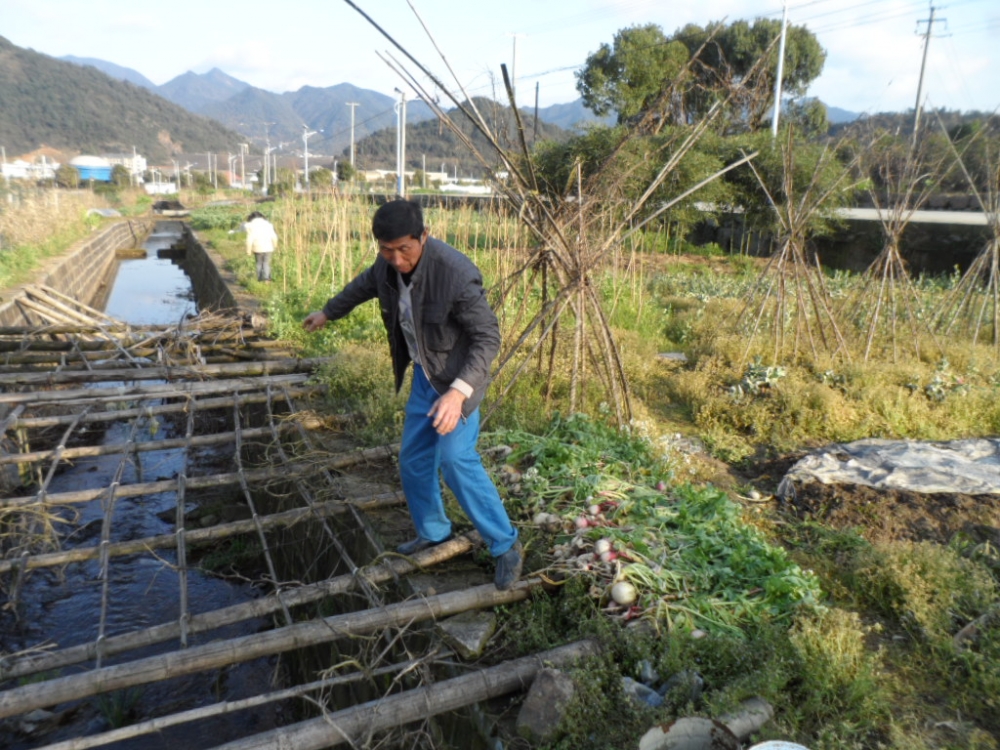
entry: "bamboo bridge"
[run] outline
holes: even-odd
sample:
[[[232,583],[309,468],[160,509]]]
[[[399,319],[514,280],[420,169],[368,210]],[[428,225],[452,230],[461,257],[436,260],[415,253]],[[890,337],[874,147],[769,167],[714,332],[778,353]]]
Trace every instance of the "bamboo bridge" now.
[[[405,500],[395,488],[394,446],[358,451],[337,437],[336,422],[311,408],[324,389],[312,376],[323,360],[299,359],[256,329],[247,315],[204,313],[171,326],[126,325],[46,285],[28,287],[18,303],[26,324],[0,326],[0,597],[6,645],[0,655],[0,725],[16,746],[71,750],[103,746],[128,747],[322,748],[348,742],[361,747],[383,733],[526,688],[541,665],[569,663],[592,650],[585,642],[480,670],[464,665],[430,625],[456,614],[524,600],[541,581],[529,578],[507,592],[498,592],[467,555],[478,541],[473,532],[409,558],[384,553],[383,537],[406,533]],[[250,548],[256,573],[251,577],[223,567],[251,593],[235,603],[206,602],[192,594],[212,553]],[[185,679],[213,685],[218,701],[155,701],[125,723],[83,732],[72,727],[117,705],[124,714],[140,696],[192,691]],[[65,598],[85,590],[94,604],[59,638],[38,631],[38,623],[70,581]],[[427,574],[434,567],[463,556],[472,572],[451,583]],[[219,687],[255,663],[268,677],[239,683],[256,691],[237,695]],[[457,736],[439,746],[473,747],[470,719]],[[154,533],[136,518],[166,524],[166,532]],[[138,588],[133,584],[143,570],[153,570]]]

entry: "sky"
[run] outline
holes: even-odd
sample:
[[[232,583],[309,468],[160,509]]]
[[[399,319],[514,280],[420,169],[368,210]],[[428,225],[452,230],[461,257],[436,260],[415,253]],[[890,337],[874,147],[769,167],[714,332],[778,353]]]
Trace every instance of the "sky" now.
[[[145,3],[128,0],[3,0],[0,34],[14,44],[56,57],[67,55],[97,58],[136,70],[158,85],[188,71],[203,73],[215,67],[251,85],[277,93],[347,83],[393,96],[397,87],[415,96],[383,58],[401,55],[359,12],[343,0],[242,0],[239,4],[214,0],[172,0],[168,3]],[[618,29],[655,22],[669,35],[685,25],[763,17],[781,20],[783,0],[503,0],[353,0],[357,5],[453,91],[462,86],[471,95],[494,95],[501,83],[501,63],[514,75],[520,106],[543,106],[571,102],[578,97],[574,73],[602,43],[611,44]],[[829,105],[859,113],[912,110],[916,103],[925,42],[927,50],[923,90],[924,107],[993,112],[1000,107],[1000,3],[996,0],[948,0],[932,7],[926,0],[788,0],[788,22],[811,29],[828,55],[823,71],[807,93]]]

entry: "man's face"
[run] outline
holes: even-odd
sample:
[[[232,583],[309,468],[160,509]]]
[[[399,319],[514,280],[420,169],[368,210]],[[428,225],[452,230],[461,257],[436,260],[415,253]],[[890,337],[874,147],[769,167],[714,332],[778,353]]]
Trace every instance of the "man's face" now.
[[[405,274],[413,271],[421,257],[428,234],[426,228],[419,239],[408,236],[389,241],[378,241],[379,254],[388,263],[400,273]]]

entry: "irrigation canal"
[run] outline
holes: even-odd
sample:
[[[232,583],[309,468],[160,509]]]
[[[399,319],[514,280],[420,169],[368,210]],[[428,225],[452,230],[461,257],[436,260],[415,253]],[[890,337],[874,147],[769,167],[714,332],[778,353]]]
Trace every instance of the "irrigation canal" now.
[[[484,670],[461,666],[447,635],[447,617],[522,600],[538,580],[499,593],[469,554],[477,540],[469,534],[408,559],[382,554],[410,531],[403,498],[396,490],[393,447],[357,450],[341,437],[333,421],[312,409],[323,389],[310,378],[321,361],[297,359],[252,326],[253,316],[238,310],[215,312],[192,292],[190,251],[204,251],[181,222],[160,222],[143,240],[144,255],[116,262],[103,311],[47,285],[25,287],[17,301],[21,323],[0,326],[0,481],[0,745],[15,750],[31,748],[72,749],[328,747],[347,741],[363,747],[375,735],[407,725],[432,736],[436,747],[484,748],[491,723],[477,703],[525,688],[541,665],[578,658],[584,647],[570,647]]]

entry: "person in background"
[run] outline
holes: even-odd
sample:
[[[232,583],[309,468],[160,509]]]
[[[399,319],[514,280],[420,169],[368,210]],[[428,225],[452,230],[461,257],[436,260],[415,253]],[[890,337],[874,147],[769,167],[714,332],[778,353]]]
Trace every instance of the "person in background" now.
[[[271,276],[270,261],[278,240],[276,232],[272,224],[259,212],[255,211],[249,215],[244,226],[246,233],[246,250],[248,255],[253,255],[256,260],[257,280],[263,282],[271,282]]]
[[[397,199],[379,207],[373,216],[372,230],[378,245],[378,258],[320,310],[309,314],[302,325],[310,333],[344,316],[363,302],[377,298],[388,335],[397,391],[401,388],[407,367],[413,362],[412,384],[405,411],[399,462],[400,479],[417,536],[397,548],[401,554],[411,555],[452,538],[452,527],[442,500],[439,472],[496,560],[495,586],[502,591],[510,588],[521,576],[523,549],[496,488],[485,469],[476,448],[480,421],[479,407],[490,379],[490,366],[500,347],[499,323],[487,301],[480,271],[463,253],[428,234],[419,204]]]

